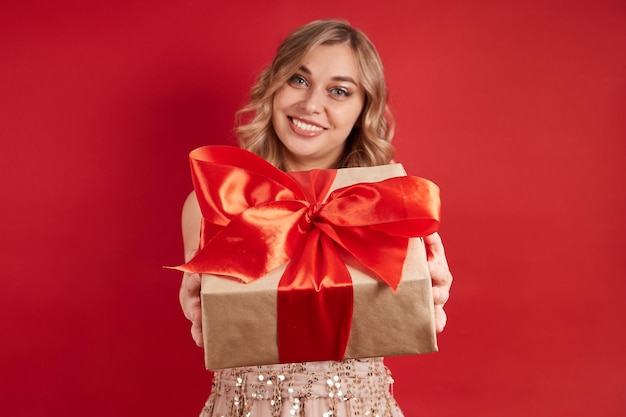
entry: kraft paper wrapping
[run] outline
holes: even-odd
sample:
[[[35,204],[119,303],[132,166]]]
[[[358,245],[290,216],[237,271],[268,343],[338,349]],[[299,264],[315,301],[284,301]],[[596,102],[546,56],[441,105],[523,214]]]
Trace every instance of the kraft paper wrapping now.
[[[405,260],[400,285],[395,293],[389,286],[371,277],[346,252],[344,258],[353,282],[354,300],[353,320],[345,358],[357,358],[406,355],[434,352],[437,348],[431,281],[427,266],[425,248],[421,238],[411,238]],[[203,274],[201,294],[205,365],[208,370],[244,366],[274,364],[279,362],[277,339],[277,286],[286,264],[258,280],[245,284],[230,278]],[[330,191],[359,182],[374,182],[407,174],[399,163],[369,168],[348,168],[339,170]]]

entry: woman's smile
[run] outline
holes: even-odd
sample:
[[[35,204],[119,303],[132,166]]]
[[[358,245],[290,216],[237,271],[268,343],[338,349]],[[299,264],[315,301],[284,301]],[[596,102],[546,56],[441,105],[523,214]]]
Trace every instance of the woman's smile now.
[[[299,118],[293,117],[289,117],[293,131],[297,134],[307,137],[312,137],[322,133],[325,129],[321,126],[312,122],[303,120]]]

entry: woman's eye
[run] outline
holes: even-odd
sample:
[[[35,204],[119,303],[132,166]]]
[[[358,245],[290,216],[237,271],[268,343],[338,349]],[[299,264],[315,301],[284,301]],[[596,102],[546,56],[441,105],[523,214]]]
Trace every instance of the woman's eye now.
[[[350,95],[350,91],[348,89],[341,87],[334,87],[336,88],[331,88],[331,94],[332,94],[339,97],[347,97]]]
[[[292,76],[291,76],[289,80],[288,81],[289,84],[295,86],[307,86],[308,84],[307,80],[303,77],[300,75],[296,74]]]

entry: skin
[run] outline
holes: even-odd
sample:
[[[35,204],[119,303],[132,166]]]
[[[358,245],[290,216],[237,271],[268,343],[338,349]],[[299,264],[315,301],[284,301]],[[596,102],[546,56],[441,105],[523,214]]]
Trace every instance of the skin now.
[[[364,104],[364,93],[353,52],[347,44],[317,46],[308,53],[298,71],[274,95],[272,124],[285,150],[285,165],[288,171],[331,168],[340,157],[351,129],[358,120]],[[424,238],[427,254],[427,259],[433,285],[433,295],[435,307],[435,319],[437,332],[443,331],[447,318],[443,306],[448,300],[452,279],[440,236],[436,233]],[[186,318],[191,321],[191,335],[198,346],[203,346],[201,319],[200,292],[200,275],[184,273],[179,294],[180,303]],[[199,245],[201,214],[195,194],[191,192],[183,207],[182,226],[186,261],[193,257]]]

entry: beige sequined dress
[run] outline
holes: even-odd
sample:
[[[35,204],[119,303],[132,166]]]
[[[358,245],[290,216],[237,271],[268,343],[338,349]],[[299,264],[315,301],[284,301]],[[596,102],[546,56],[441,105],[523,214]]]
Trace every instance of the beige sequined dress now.
[[[382,357],[356,360],[298,363],[234,368],[216,371],[214,375],[212,392],[199,416],[203,417],[403,417],[402,413],[393,397],[392,387],[393,381],[389,371],[384,364]]]

